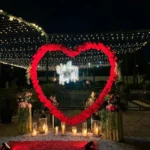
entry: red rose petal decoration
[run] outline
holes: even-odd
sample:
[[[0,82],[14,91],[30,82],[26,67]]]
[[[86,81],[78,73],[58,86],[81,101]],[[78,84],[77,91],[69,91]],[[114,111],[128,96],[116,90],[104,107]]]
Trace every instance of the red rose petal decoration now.
[[[40,100],[44,105],[46,107],[50,110],[50,112],[62,122],[66,122],[65,123],[73,126],[74,125],[80,123],[84,121],[89,117],[97,110],[100,108],[104,101],[104,98],[110,91],[114,82],[118,76],[117,72],[115,71],[117,62],[117,57],[116,57],[114,52],[111,51],[110,47],[107,47],[105,46],[101,43],[94,43],[88,42],[81,45],[80,45],[73,51],[70,49],[66,48],[66,47],[59,44],[47,44],[42,46],[37,50],[36,54],[34,54],[31,62],[30,77],[33,84],[33,86]],[[110,70],[110,75],[107,81],[107,83],[102,91],[99,95],[95,102],[91,106],[84,110],[79,114],[75,116],[71,117],[66,116],[57,108],[51,103],[49,99],[47,99],[42,90],[39,84],[39,82],[37,78],[37,68],[40,61],[47,52],[50,52],[61,51],[65,54],[72,58],[73,58],[78,55],[82,52],[90,50],[91,49],[95,49],[93,50],[101,51],[107,56],[111,67]]]

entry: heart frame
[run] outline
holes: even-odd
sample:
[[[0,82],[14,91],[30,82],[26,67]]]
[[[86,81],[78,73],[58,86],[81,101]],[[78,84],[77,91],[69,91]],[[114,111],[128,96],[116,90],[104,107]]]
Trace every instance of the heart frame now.
[[[33,86],[35,90],[38,95],[39,100],[44,104],[44,106],[48,108],[52,114],[62,122],[64,122],[67,124],[72,126],[80,123],[84,121],[88,118],[96,111],[100,108],[104,101],[105,96],[110,92],[113,85],[118,76],[117,71],[117,57],[115,56],[115,52],[111,51],[110,47],[107,47],[105,46],[101,43],[95,43],[87,42],[82,44],[77,47],[73,51],[60,44],[46,44],[40,47],[37,51],[33,56],[31,62],[30,74],[30,78],[32,82]],[[110,75],[105,86],[94,103],[86,109],[84,110],[79,114],[75,116],[71,117],[65,116],[59,109],[54,106],[51,102],[44,94],[39,84],[39,82],[37,78],[37,68],[40,61],[47,52],[51,52],[60,51],[72,58],[73,58],[78,55],[82,52],[90,50],[91,49],[101,51],[107,56],[111,67],[110,70]]]

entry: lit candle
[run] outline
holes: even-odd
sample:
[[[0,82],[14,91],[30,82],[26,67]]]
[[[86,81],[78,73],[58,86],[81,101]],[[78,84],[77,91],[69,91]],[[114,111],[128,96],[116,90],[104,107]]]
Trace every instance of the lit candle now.
[[[36,136],[37,135],[37,131],[35,130],[33,130],[32,135],[32,136]]]
[[[83,136],[87,136],[87,122],[83,122],[82,125],[82,134]]]
[[[48,134],[48,126],[46,126],[45,129],[45,134]]]
[[[77,128],[76,127],[72,127],[72,131],[73,135],[76,135],[77,131]]]
[[[58,135],[58,131],[59,127],[57,125],[55,128],[55,135]]]
[[[46,130],[46,124],[44,124],[42,128],[43,132],[47,131]]]
[[[83,136],[87,136],[87,129],[82,129],[82,134]]]
[[[99,132],[99,131],[98,127],[95,127],[94,130],[94,134],[97,136]]]
[[[61,126],[62,130],[62,135],[66,134],[65,133],[65,124],[63,122]]]
[[[33,123],[32,136],[36,136],[37,134],[37,123],[35,122]]]
[[[99,131],[100,124],[99,121],[94,121],[93,124],[93,134],[96,136],[100,135],[99,134],[100,129]]]

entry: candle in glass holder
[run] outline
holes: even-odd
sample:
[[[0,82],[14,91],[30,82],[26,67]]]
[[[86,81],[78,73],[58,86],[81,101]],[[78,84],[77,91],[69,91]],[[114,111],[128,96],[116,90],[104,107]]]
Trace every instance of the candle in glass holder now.
[[[36,136],[37,135],[37,131],[35,130],[32,131],[32,136]]]
[[[83,122],[82,125],[82,134],[83,136],[87,136],[87,122]]]
[[[95,127],[94,130],[94,135],[98,136],[99,131],[98,127]]]
[[[98,121],[94,121],[93,124],[93,134],[96,136],[98,136],[99,132],[99,122]]]
[[[45,134],[48,134],[48,126],[46,124],[45,130]]]
[[[76,127],[72,127],[72,131],[73,135],[76,135],[77,131],[77,128]]]
[[[66,134],[65,133],[65,123],[61,123],[62,135]]]
[[[47,118],[40,118],[39,121],[39,132],[41,133],[45,133],[45,132],[47,125]]]
[[[59,135],[58,134],[59,127],[57,125],[55,128],[55,135]]]
[[[37,134],[37,123],[35,121],[32,126],[33,127],[32,132],[32,136],[36,136]]]
[[[46,124],[43,124],[42,129],[45,134],[45,132],[47,127]]]
[[[82,129],[82,134],[83,136],[87,136],[87,129]]]

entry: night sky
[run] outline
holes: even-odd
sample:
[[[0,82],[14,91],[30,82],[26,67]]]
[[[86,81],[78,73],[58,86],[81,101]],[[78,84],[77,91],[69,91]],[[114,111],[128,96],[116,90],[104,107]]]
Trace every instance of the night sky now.
[[[112,31],[129,30],[150,29],[150,14],[149,1],[143,0],[122,0],[118,1],[112,0],[80,0],[77,4],[77,1],[71,0],[51,0],[43,1],[35,0],[37,1],[29,0],[1,0],[0,5],[1,9],[2,9],[10,14],[21,17],[25,20],[36,23],[44,29],[48,33],[76,33],[91,32]]]

